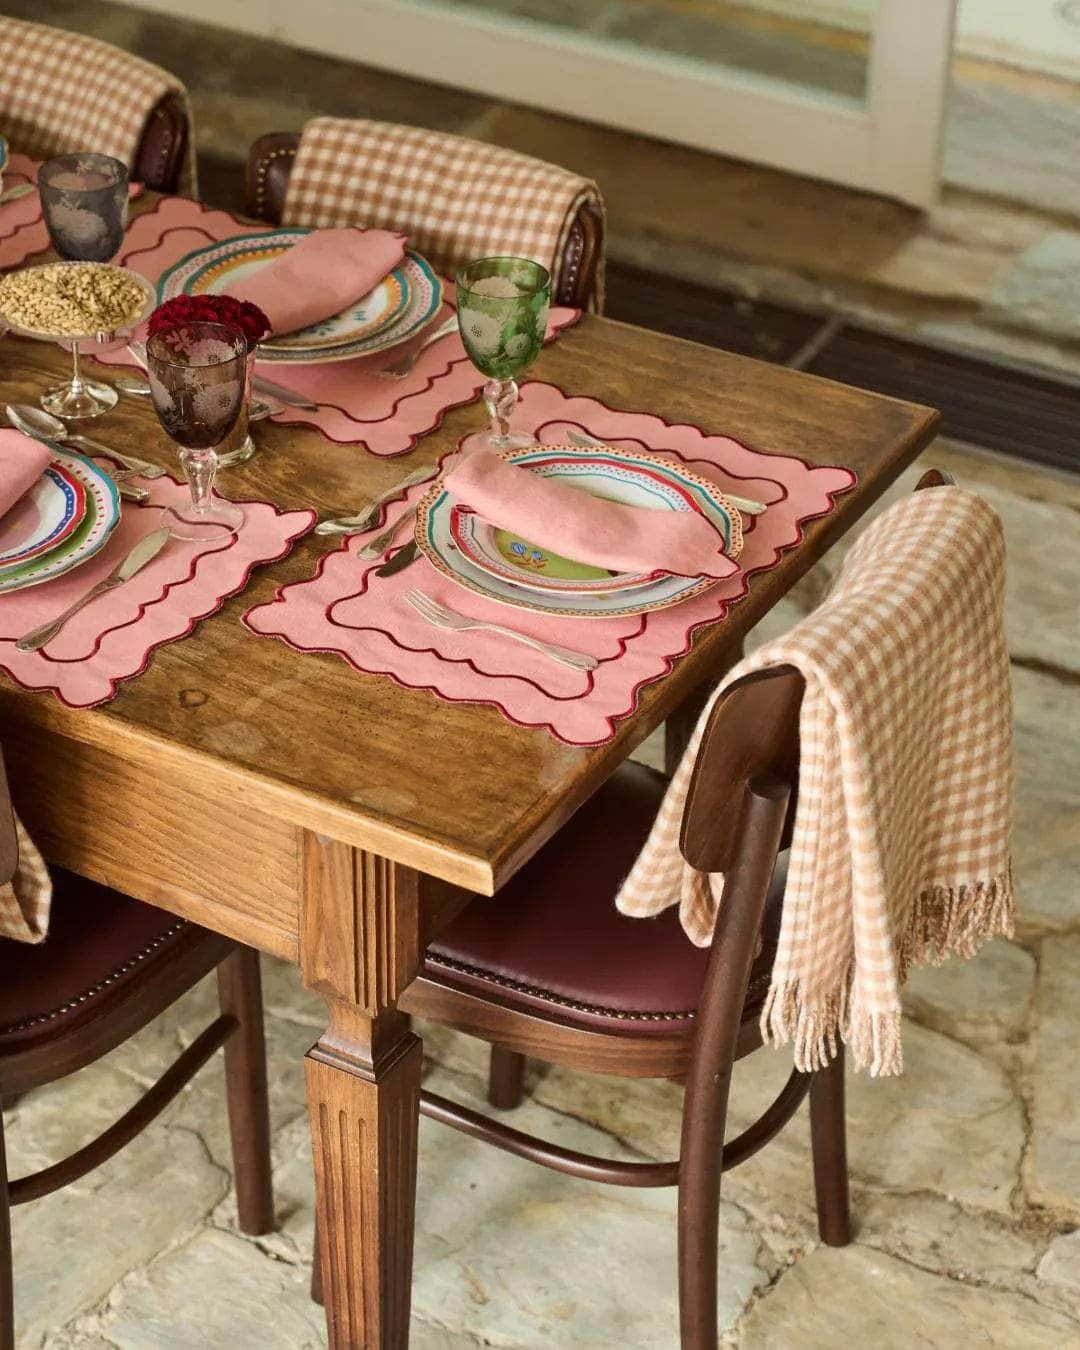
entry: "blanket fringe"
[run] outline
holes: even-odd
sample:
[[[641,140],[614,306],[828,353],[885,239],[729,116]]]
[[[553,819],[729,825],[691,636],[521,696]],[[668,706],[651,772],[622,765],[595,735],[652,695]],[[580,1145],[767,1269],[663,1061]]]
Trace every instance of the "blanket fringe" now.
[[[903,1072],[901,1009],[869,1011],[854,988],[855,965],[851,960],[839,987],[807,1001],[799,979],[772,982],[762,1011],[760,1026],[764,1042],[773,1046],[792,1044],[795,1066],[804,1073],[826,1067],[844,1043],[850,1048],[856,1070],[869,1070],[871,1076],[894,1076]],[[913,907],[906,933],[897,935],[897,976],[901,987],[913,967],[928,964],[939,965],[951,956],[970,957],[990,938],[1000,935],[1012,937],[1016,924],[1011,870],[989,880],[972,886],[926,888]]]

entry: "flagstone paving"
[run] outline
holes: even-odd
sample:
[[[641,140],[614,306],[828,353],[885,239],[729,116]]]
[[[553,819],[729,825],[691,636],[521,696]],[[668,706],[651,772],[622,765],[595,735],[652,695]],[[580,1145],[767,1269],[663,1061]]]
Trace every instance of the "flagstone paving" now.
[[[905,1076],[889,1081],[849,1078],[849,1131],[856,1241],[844,1251],[817,1242],[805,1111],[765,1150],[726,1178],[721,1218],[721,1320],[725,1347],[827,1350],[842,1342],[888,1349],[982,1345],[1009,1350],[1080,1348],[1080,1081],[1074,1030],[1080,1023],[1080,659],[1074,606],[1080,483],[941,441],[924,457],[988,496],[1003,515],[1010,551],[1009,626],[1017,709],[1019,937],[990,944],[975,960],[917,972],[906,991]],[[321,1008],[284,964],[265,961],[278,1231],[254,1240],[237,1232],[220,1067],[212,1063],[141,1139],[83,1182],[15,1212],[18,1350],[312,1350],[325,1344],[321,1313],[308,1299],[314,1194],[303,1094],[302,1055],[321,1029]],[[424,1121],[421,1128],[413,1350],[525,1350],[543,1344],[568,1350],[676,1350],[674,1194],[609,1190],[551,1174]],[[69,1081],[22,1098],[7,1118],[13,1172],[48,1163],[105,1123],[194,1035],[213,1007],[213,985],[202,985],[125,1049]],[[634,1158],[669,1158],[677,1152],[681,1090],[674,1084],[600,1078],[533,1065],[527,1102],[510,1119],[567,1146]],[[431,1085],[472,1105],[482,1104],[486,1053],[479,1043],[422,1025]],[[754,1055],[736,1074],[731,1111],[733,1132],[760,1110],[790,1071],[780,1051]],[[843,549],[836,550],[758,630],[755,641],[789,625],[819,601]],[[890,496],[911,490],[913,469]],[[656,758],[655,737],[641,751]]]

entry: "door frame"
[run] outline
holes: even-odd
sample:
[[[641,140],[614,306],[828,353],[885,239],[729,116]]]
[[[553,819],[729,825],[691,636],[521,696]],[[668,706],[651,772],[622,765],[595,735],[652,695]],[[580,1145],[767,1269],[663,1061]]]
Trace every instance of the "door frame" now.
[[[606,125],[875,192],[924,208],[936,201],[956,0],[880,0],[870,49],[865,100],[860,101],[732,68],[713,67],[679,56],[637,50],[597,36],[484,12],[443,0],[355,0],[351,11],[362,18],[364,62],[391,70]],[[303,42],[310,44],[310,21]]]

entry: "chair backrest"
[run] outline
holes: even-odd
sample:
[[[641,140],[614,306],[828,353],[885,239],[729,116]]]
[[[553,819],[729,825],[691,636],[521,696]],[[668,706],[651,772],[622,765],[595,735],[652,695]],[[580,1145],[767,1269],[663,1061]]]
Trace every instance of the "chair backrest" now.
[[[786,832],[793,821],[799,762],[798,728],[804,685],[801,674],[790,666],[756,672],[731,686],[713,708],[699,748],[682,821],[680,848],[688,864],[703,872],[728,872],[738,843],[742,809],[748,786],[755,782],[783,783],[791,792]],[[915,491],[947,485],[953,480],[941,470],[929,469],[920,478]]]
[[[38,159],[90,150],[111,154],[128,165],[132,178],[160,191],[194,190],[194,162],[186,94],[179,82],[164,70],[100,40],[35,23],[0,16],[0,128],[14,150]]]
[[[598,311],[602,305],[604,222],[602,202],[595,184],[568,171],[513,151],[458,136],[390,123],[321,118],[308,123],[301,136],[275,132],[254,142],[248,161],[248,212],[272,223],[318,227],[357,225],[397,229],[409,234],[412,245],[445,274],[484,254],[512,254],[534,258],[551,269],[556,301]]]

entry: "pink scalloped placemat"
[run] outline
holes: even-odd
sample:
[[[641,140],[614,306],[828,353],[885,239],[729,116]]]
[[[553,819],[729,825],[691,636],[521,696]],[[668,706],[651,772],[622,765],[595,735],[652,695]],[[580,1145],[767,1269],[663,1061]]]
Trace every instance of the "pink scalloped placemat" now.
[[[188,500],[188,488],[169,477],[129,480],[148,488],[151,500],[143,505],[123,504],[122,518],[102,551],[67,575],[41,585],[0,596],[0,668],[24,688],[49,690],[69,706],[86,707],[109,700],[117,693],[118,685],[144,671],[155,648],[190,635],[199,621],[217,611],[226,599],[244,589],[255,567],[284,557],[315,522],[314,511],[283,512],[266,502],[241,502],[247,517],[238,534],[225,541],[191,543],[171,538],[158,556],[129,581],[98,598],[68,622],[57,637],[38,653],[21,653],[15,647],[16,638],[56,616],[114,569],[137,540],[162,525],[162,507]]]
[[[731,491],[766,502],[766,513],[747,521],[740,571],[703,594],[671,608],[644,615],[597,620],[554,617],[501,605],[453,585],[422,558],[394,576],[382,578],[356,555],[371,534],[351,536],[340,549],[323,557],[314,577],[282,587],[273,601],[249,609],[243,620],[254,632],[281,639],[300,651],[335,653],[364,674],[389,677],[405,687],[428,690],[443,700],[492,705],[513,723],[543,728],[566,743],[591,746],[612,738],[618,721],[634,712],[641,689],[668,672],[702,626],[719,622],[747,591],[748,577],[771,567],[801,540],[804,524],[831,511],[836,497],[855,486],[855,474],[844,467],[814,467],[795,457],[769,454],[689,425],[672,425],[651,414],[618,412],[591,398],[566,396],[557,386],[536,382],[524,386],[516,425],[531,429],[545,444],[565,443],[568,430],[584,431],[613,445],[662,452]],[[503,637],[482,633],[453,634],[427,625],[402,598],[412,586],[470,617],[501,623],[547,641],[593,654],[601,664],[592,674],[574,671]],[[418,500],[428,488],[421,486],[409,493],[408,501]]]
[[[314,427],[332,441],[359,445],[379,457],[407,453],[422,436],[435,429],[449,410],[475,400],[485,381],[469,360],[455,332],[423,349],[412,372],[401,379],[382,378],[375,372],[399,360],[410,348],[404,345],[373,357],[340,362],[309,364],[258,363],[257,372],[288,386],[319,406],[315,413],[288,406],[272,420],[280,424],[300,424]],[[253,230],[228,213],[183,198],[167,197],[131,224],[119,261],[155,282],[165,269],[187,254],[207,244]],[[580,318],[580,310],[557,306],[550,312],[548,341]],[[102,364],[139,369],[123,346],[96,357]],[[437,322],[453,312],[447,303]]]
[[[36,255],[50,249],[50,242],[43,218],[39,195],[33,192],[18,200],[0,207],[0,269],[19,267]],[[12,153],[3,172],[3,191],[36,180],[38,164],[24,155]]]

